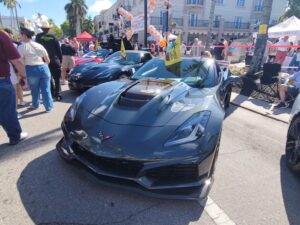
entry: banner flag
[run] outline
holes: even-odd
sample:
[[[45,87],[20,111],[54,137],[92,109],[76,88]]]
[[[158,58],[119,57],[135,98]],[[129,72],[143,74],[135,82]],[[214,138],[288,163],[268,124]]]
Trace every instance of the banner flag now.
[[[123,39],[121,39],[121,54],[123,58],[126,58],[126,51],[124,45]]]
[[[165,65],[168,66],[175,64],[182,61],[181,54],[181,35],[179,34],[175,41],[170,43],[167,48],[166,51],[165,61]]]

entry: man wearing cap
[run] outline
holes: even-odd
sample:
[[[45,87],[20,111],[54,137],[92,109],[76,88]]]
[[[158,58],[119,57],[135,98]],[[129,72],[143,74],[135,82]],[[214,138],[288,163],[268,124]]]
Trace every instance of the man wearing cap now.
[[[52,76],[51,83],[51,90],[54,100],[60,101],[62,98],[60,94],[61,88],[60,84],[61,68],[62,56],[61,49],[59,43],[57,39],[53,34],[49,34],[49,29],[50,31],[51,26],[47,20],[42,20],[41,23],[41,28],[43,32],[36,35],[36,42],[44,46],[45,50],[46,49],[49,56],[50,60],[49,68]]]
[[[17,117],[16,104],[16,94],[14,89],[10,80],[10,67],[9,62],[11,62],[17,69],[21,77],[25,78],[26,74],[25,71],[25,67],[20,55],[9,37],[5,32],[0,31],[0,86],[0,124],[6,132],[9,139],[9,144],[14,145],[25,139],[29,135],[22,131]]]

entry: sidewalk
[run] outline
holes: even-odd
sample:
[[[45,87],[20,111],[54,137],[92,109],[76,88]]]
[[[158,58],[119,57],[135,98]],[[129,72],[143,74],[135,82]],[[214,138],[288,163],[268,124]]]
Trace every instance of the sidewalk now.
[[[278,109],[274,109],[274,105],[264,101],[252,98],[253,97],[248,97],[232,92],[231,99],[231,104],[241,107],[246,109],[260,114],[267,117],[286,123],[289,123],[289,117],[291,110],[290,108]]]

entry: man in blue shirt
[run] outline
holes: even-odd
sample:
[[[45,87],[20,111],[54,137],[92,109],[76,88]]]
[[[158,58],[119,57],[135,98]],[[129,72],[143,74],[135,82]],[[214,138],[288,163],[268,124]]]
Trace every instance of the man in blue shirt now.
[[[300,87],[300,71],[299,71],[289,77],[284,78],[280,78],[279,87],[280,103],[274,108],[287,108],[288,106],[285,102],[286,94],[288,91],[291,92],[299,91]]]

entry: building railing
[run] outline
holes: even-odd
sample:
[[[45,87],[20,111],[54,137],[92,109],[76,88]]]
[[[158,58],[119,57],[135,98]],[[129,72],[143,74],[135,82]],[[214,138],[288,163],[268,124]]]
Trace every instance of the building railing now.
[[[179,26],[183,26],[183,18],[173,18],[172,21],[172,23],[174,23],[178,25]]]
[[[187,0],[187,5],[204,5],[204,0]]]
[[[150,17],[150,24],[153,25],[163,25],[163,18],[161,17],[152,17],[154,16]],[[172,21],[172,23],[176,23],[179,26],[183,26],[183,18],[173,18]]]
[[[151,16],[150,19],[150,24],[153,25],[162,25],[163,21],[162,17],[155,17]]]
[[[225,22],[224,24],[224,28],[227,29],[250,29],[250,23],[234,22]]]
[[[224,29],[250,29],[250,23],[232,22],[224,22]],[[188,26],[190,27],[203,28],[207,28],[208,26],[209,21],[207,20],[189,20],[188,22]],[[162,17],[152,17],[154,16],[150,17],[150,24],[155,26],[156,25],[163,25],[163,21]],[[183,18],[173,18],[171,22],[177,24],[177,26],[183,26],[184,22]],[[218,20],[214,21],[213,22],[212,27],[215,28],[219,28],[220,26],[220,21]]]

